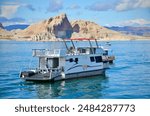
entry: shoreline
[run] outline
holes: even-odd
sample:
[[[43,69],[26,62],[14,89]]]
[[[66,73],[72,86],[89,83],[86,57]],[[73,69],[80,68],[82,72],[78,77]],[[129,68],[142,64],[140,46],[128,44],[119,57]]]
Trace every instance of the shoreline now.
[[[23,40],[9,39],[0,39],[0,41],[12,41],[25,42],[62,42],[63,40],[53,40],[45,41],[41,41],[27,40]],[[102,39],[104,40],[99,40],[97,39],[98,42],[103,41],[101,42],[106,42],[111,41],[109,42],[114,41],[150,41],[150,39],[121,39],[123,40],[116,39],[106,40]],[[75,41],[88,41],[86,40],[72,40]],[[64,40],[66,41],[71,41],[69,40]],[[94,41],[96,40],[92,40],[90,41]]]

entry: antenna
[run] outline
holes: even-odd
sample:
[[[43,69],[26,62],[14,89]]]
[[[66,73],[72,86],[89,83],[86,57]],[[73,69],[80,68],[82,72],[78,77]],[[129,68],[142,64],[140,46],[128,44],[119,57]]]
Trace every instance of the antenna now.
[[[90,47],[92,54],[94,53],[92,48],[92,44],[90,40],[91,39],[88,39],[90,46]]]
[[[65,40],[63,39],[62,39],[65,44],[65,46],[67,50],[68,52],[69,50],[69,49],[67,45]]]
[[[95,39],[96,45],[98,49],[99,47],[97,40]]]
[[[71,42],[73,46],[74,50],[75,48],[75,46],[72,40],[71,41]]]

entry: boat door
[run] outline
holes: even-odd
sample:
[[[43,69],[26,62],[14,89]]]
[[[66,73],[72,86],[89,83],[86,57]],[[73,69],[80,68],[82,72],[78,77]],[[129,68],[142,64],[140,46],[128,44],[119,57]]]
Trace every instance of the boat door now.
[[[53,58],[52,61],[52,68],[58,68],[59,64],[59,58]]]
[[[47,58],[47,68],[57,68],[59,65],[59,58]]]

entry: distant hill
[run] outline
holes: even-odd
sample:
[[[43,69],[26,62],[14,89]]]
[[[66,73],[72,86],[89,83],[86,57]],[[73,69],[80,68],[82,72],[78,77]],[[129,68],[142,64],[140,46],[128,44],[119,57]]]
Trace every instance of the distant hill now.
[[[106,27],[106,28],[120,32],[125,34],[132,35],[145,36],[150,36],[150,27],[135,27],[127,26],[121,27],[117,26],[113,26],[111,27]]]
[[[0,29],[4,29],[3,25],[2,24],[1,22],[0,24]]]
[[[23,30],[29,26],[30,25],[27,25],[23,24],[25,25],[21,24],[16,24],[18,25],[13,25],[5,26],[5,29],[9,31],[17,29],[19,29]]]
[[[3,25],[0,23],[0,39],[11,39],[13,37],[13,33],[4,29]]]

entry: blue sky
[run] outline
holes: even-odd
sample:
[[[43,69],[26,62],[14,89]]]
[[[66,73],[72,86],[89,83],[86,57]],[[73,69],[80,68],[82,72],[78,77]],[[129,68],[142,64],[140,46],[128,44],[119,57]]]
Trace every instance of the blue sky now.
[[[105,26],[150,26],[150,1],[148,0],[1,0],[0,3],[0,21],[3,25],[20,24],[30,24],[35,23],[48,18],[58,15],[62,13],[66,13],[69,20],[78,20],[80,19],[92,21],[100,25]]]

